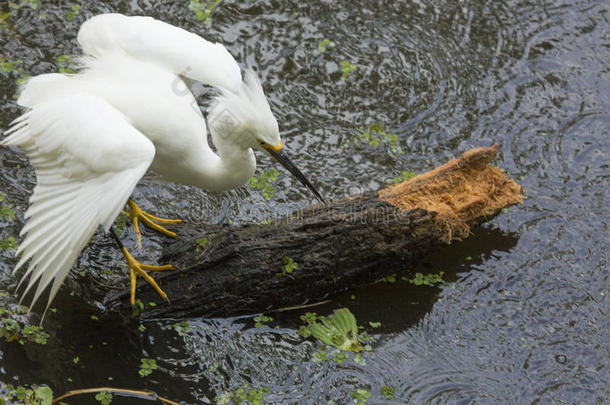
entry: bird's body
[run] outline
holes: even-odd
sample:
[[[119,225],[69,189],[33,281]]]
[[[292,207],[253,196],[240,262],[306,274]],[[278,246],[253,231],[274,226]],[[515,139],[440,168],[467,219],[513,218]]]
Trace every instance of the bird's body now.
[[[14,121],[3,144],[16,145],[25,150],[36,171],[37,183],[26,216],[28,221],[21,233],[27,235],[17,251],[23,255],[15,270],[32,259],[22,281],[31,275],[24,295],[39,280],[33,304],[52,281],[50,302],[81,251],[99,225],[108,230],[146,170],[150,168],[167,180],[196,186],[211,191],[223,191],[243,185],[253,175],[256,164],[253,149],[263,150],[282,163],[319,197],[316,191],[285,156],[280,154],[281,144],[278,127],[256,76],[249,72],[243,81],[238,64],[222,45],[213,44],[194,34],[148,17],[127,17],[116,13],[94,17],[83,24],[77,38],[84,53],[78,75],[48,74],[33,77],[23,88],[18,103],[30,110]],[[206,122],[195,98],[184,83],[184,77],[216,87],[218,94],[208,114],[209,128],[217,153],[208,145]]]

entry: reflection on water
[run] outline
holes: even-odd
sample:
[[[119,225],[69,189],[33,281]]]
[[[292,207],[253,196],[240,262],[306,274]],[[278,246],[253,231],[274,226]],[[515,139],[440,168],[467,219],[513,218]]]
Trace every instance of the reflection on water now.
[[[406,273],[444,271],[448,284],[441,289],[414,286],[401,280],[351,291],[314,310],[324,314],[341,305],[351,308],[362,325],[381,320],[381,328],[367,330],[374,336],[373,351],[364,354],[365,365],[350,358],[344,361],[316,361],[317,344],[297,335],[300,313],[276,313],[270,327],[254,328],[251,318],[190,320],[180,336],[174,327],[179,320],[124,325],[93,306],[82,306],[77,282],[66,283],[45,326],[52,335],[47,346],[4,344],[0,347],[0,382],[45,383],[57,391],[101,385],[151,389],[185,403],[213,402],[215,396],[243,387],[270,387],[265,399],[272,403],[348,403],[359,388],[372,392],[368,403],[604,403],[610,392],[607,332],[610,288],[607,260],[610,103],[608,5],[597,1],[508,2],[434,1],[236,2],[224,0],[208,24],[199,22],[185,4],[171,1],[86,3],[72,21],[66,21],[69,5],[43,4],[37,8],[23,7],[1,22],[0,127],[5,128],[19,113],[13,98],[18,77],[58,70],[58,55],[76,53],[76,28],[90,15],[110,11],[151,15],[224,42],[241,63],[258,69],[290,152],[329,198],[379,187],[405,170],[423,172],[471,147],[499,143],[502,149],[497,164],[523,184],[528,198],[522,206],[510,209],[468,240],[437,253]],[[205,196],[200,190],[160,183],[150,176],[134,193],[143,208],[168,216],[178,211],[193,223],[212,222],[226,198]],[[269,203],[257,192],[242,191],[250,200],[231,198],[228,214],[233,222],[251,222],[311,202],[308,194],[283,172],[276,186],[278,192]],[[3,148],[0,181],[5,198],[18,211],[14,222],[1,218],[1,240],[19,233],[28,196],[35,179],[22,154]],[[99,237],[83,254],[71,279],[94,278],[108,285],[123,286],[127,281],[121,265],[111,242]],[[399,153],[389,143],[354,145],[360,127],[377,123],[398,136]],[[6,291],[15,281],[8,276],[15,260],[5,250],[0,263],[0,283]],[[144,255],[158,256],[164,239],[147,233]],[[144,379],[137,374],[141,358],[157,358],[158,369]],[[388,384],[396,388],[393,399],[386,399],[379,390]],[[341,73],[342,60],[357,66],[350,74]],[[326,38],[336,45],[320,53],[318,46]],[[129,231],[125,231],[126,244],[136,244]],[[272,163],[259,158],[263,171]],[[120,398],[112,403],[134,403]]]

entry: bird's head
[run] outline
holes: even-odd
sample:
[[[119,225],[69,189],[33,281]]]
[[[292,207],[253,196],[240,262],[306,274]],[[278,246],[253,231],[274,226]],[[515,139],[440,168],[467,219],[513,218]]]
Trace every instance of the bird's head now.
[[[324,200],[318,191],[285,153],[284,146],[280,137],[278,125],[265,96],[261,85],[255,73],[249,70],[245,75],[241,88],[238,93],[222,90],[215,99],[215,103],[209,111],[208,120],[210,131],[215,144],[221,154],[223,153],[223,148],[231,148],[240,147],[244,149],[250,148],[264,152],[282,165],[310,190],[319,201],[324,203]]]

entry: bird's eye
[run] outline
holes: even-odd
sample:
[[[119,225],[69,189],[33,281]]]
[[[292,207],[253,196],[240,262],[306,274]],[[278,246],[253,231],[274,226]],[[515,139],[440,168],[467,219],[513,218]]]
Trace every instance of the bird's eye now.
[[[259,140],[259,144],[261,145],[265,145],[267,143],[263,142],[265,141]]]

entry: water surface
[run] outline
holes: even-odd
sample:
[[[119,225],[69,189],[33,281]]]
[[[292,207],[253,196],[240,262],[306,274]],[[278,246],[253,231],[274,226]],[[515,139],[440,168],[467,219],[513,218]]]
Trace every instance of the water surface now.
[[[150,15],[224,43],[242,66],[253,66],[261,76],[288,150],[329,199],[377,188],[406,170],[422,173],[473,147],[497,143],[501,146],[497,164],[525,187],[527,198],[523,205],[509,209],[465,241],[435,254],[401,274],[409,278],[416,272],[443,273],[448,284],[441,288],[417,287],[400,279],[351,291],[314,310],[324,315],[341,306],[348,306],[375,340],[362,361],[317,361],[318,344],[297,335],[300,311],[272,315],[275,321],[256,329],[251,317],[187,320],[189,327],[181,336],[173,326],[182,320],[169,320],[127,325],[103,317],[103,311],[82,304],[78,283],[66,281],[44,326],[52,333],[47,345],[8,343],[0,344],[0,382],[16,384],[49,384],[57,394],[72,389],[104,385],[148,389],[186,404],[213,403],[215,397],[242,387],[269,388],[266,403],[348,404],[359,388],[372,393],[367,403],[456,404],[534,403],[603,404],[610,395],[608,231],[610,156],[610,39],[607,2],[590,1],[222,1],[207,23],[198,20],[186,1],[86,2],[69,21],[70,3],[55,1],[16,10],[0,24],[1,62],[15,61],[17,68],[0,71],[0,128],[20,114],[14,98],[17,78],[70,67],[59,55],[77,55],[76,31],[87,17],[104,12]],[[213,221],[225,199],[183,186],[161,183],[148,175],[134,194],[143,207],[168,217],[176,212],[195,225]],[[234,223],[257,221],[313,202],[310,195],[283,171],[276,185],[278,191],[268,203],[258,191],[230,196],[229,216]],[[25,157],[16,150],[1,149],[0,184],[6,200],[18,211],[15,221],[1,219],[0,239],[17,236],[35,179]],[[101,234],[79,259],[70,279],[92,278],[120,288],[129,282],[120,256]],[[397,136],[396,144],[356,145],[361,126],[380,124]],[[17,280],[9,275],[15,262],[9,249],[1,253],[0,287],[11,292]],[[141,256],[157,257],[166,239],[147,233]],[[159,368],[147,377],[139,377],[140,358],[155,358]],[[379,392],[386,384],[397,388],[391,400]],[[326,38],[336,45],[321,53],[317,46]],[[345,60],[357,68],[344,77],[341,62]],[[273,163],[260,156],[260,171],[268,170]],[[129,229],[122,234],[129,246],[136,247]],[[369,321],[381,321],[381,328],[368,328]],[[134,399],[116,399],[113,403],[134,403]],[[84,397],[73,403],[97,403]]]

